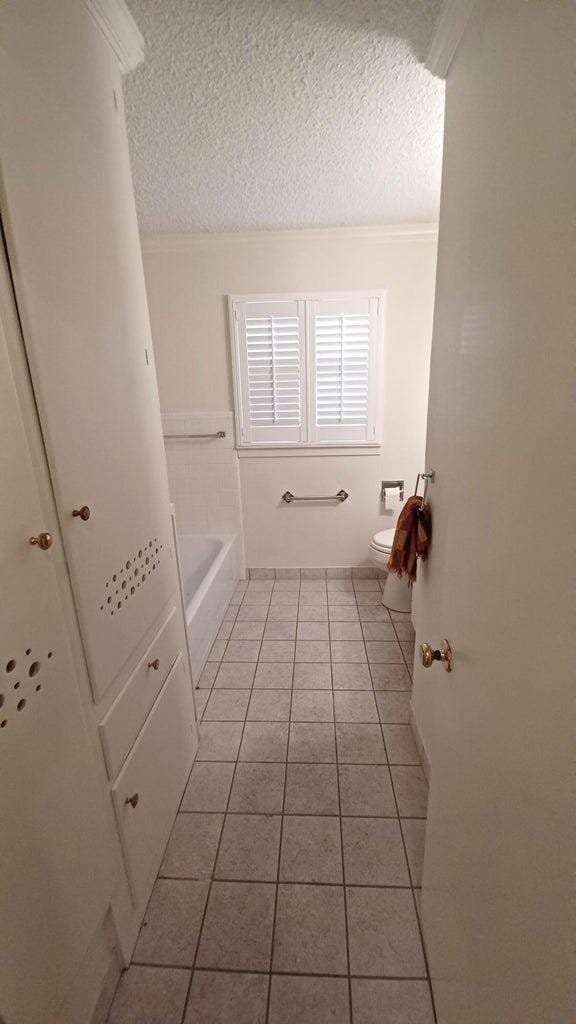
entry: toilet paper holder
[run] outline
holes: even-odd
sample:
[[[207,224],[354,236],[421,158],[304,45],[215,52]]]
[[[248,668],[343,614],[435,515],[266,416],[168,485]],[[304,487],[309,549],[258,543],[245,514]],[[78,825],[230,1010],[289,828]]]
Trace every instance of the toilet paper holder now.
[[[384,508],[386,508],[386,494],[387,490],[399,489],[399,500],[404,501],[404,480],[383,480],[381,486],[381,498]]]

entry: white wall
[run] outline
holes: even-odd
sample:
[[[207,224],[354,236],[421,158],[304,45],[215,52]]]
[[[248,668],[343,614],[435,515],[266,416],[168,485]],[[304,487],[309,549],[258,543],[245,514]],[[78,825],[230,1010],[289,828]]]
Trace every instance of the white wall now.
[[[395,515],[382,512],[379,496],[381,479],[404,478],[409,492],[419,471],[423,469],[430,347],[436,263],[436,233],[434,227],[326,229],[295,231],[158,236],[143,239],[144,262],[161,401],[164,413],[233,409],[226,297],[231,293],[358,290],[375,289],[386,291],[384,378],[382,384],[382,447],[377,455],[258,455],[240,460],[240,468],[247,565],[253,567],[361,565],[366,561],[369,541],[375,531],[395,525]],[[286,506],[279,498],[287,488],[297,494],[334,493],[343,487],[351,498],[341,506]]]

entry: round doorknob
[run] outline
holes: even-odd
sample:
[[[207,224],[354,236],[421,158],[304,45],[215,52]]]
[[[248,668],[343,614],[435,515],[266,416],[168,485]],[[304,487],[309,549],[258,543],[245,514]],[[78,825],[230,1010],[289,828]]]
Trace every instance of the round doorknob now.
[[[451,648],[447,638],[441,641],[440,649],[433,649],[430,644],[425,642],[420,645],[420,658],[422,665],[426,668],[430,668],[435,660],[444,664],[445,671],[452,672],[453,657]]]
[[[139,795],[136,791],[132,796],[125,798],[125,804],[128,805],[135,809],[139,801]]]
[[[89,506],[85,505],[78,509],[74,509],[72,513],[73,517],[77,517],[86,522],[90,518],[91,512]]]
[[[53,538],[49,532],[43,532],[38,535],[30,537],[29,540],[30,545],[37,546],[42,550],[48,550],[52,546]]]
[[[160,666],[160,662],[159,658],[156,658],[148,662],[148,668],[152,669],[156,671],[158,670]]]

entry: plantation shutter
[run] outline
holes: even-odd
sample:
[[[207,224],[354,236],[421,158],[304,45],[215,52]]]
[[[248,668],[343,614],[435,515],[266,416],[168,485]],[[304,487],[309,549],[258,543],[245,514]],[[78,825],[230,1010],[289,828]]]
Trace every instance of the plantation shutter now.
[[[237,360],[240,373],[242,443],[296,443],[306,439],[305,329],[304,316],[304,301],[238,301],[234,305],[238,343]]]
[[[375,414],[377,374],[378,298],[348,298],[313,301],[308,302],[308,325],[310,365],[311,412],[310,442],[372,442],[376,436]]]

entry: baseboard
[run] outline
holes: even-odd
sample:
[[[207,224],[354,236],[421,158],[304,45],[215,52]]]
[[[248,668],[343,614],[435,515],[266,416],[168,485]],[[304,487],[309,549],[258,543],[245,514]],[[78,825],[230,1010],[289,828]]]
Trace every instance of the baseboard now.
[[[320,578],[335,579],[365,579],[369,578],[376,579],[385,579],[388,573],[386,568],[369,564],[362,565],[329,567],[270,567],[252,567],[246,569],[247,577],[251,579],[316,579]]]
[[[430,760],[419,729],[412,707],[411,706],[409,722],[414,738],[422,763],[423,770],[429,785],[430,785],[431,768]]]

